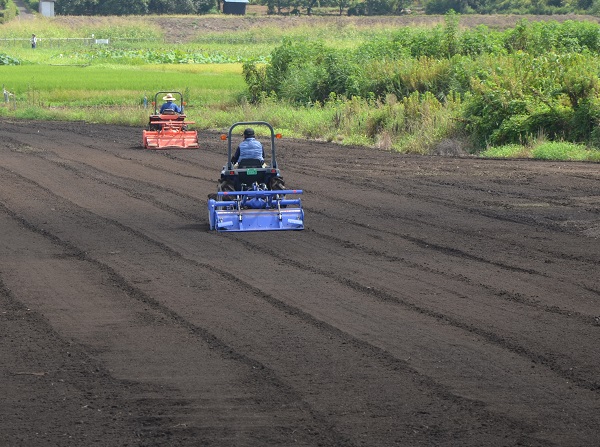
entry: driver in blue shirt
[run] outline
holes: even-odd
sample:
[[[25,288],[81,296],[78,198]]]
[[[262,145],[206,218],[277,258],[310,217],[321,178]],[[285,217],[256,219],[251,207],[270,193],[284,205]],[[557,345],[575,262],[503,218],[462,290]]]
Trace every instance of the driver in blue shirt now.
[[[255,131],[251,128],[244,129],[244,140],[239,145],[231,160],[233,164],[239,163],[241,160],[248,159],[254,159],[259,160],[262,166],[264,163],[264,149],[262,145],[255,137]]]
[[[179,114],[183,114],[183,107],[178,106],[175,102],[174,102],[176,98],[170,93],[167,94],[167,95],[163,97],[163,100],[166,101],[161,107],[160,110],[160,114],[163,114],[166,110],[170,110],[175,112]]]

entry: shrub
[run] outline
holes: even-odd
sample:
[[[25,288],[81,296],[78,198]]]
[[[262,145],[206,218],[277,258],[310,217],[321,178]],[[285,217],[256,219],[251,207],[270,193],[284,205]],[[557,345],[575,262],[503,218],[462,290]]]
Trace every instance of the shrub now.
[[[0,53],[0,65],[20,65],[20,61],[19,60],[8,55],[3,53]]]
[[[4,3],[0,3],[0,23],[8,22],[14,18],[18,15],[18,10],[16,6],[12,0],[0,0]]]
[[[547,160],[561,160],[584,161],[597,159],[598,151],[591,151],[584,145],[576,144],[565,142],[546,142],[533,149],[532,154],[533,158]]]
[[[480,155],[484,157],[493,158],[522,158],[530,156],[530,150],[526,146],[514,144],[509,145],[490,147],[486,148]]]

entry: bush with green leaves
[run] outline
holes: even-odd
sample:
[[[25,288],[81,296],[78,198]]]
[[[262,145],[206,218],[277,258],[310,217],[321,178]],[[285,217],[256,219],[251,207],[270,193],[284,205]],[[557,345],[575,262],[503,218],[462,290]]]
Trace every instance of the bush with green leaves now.
[[[20,65],[21,62],[17,59],[6,54],[2,53],[0,53],[0,65]]]
[[[545,160],[558,160],[581,161],[600,161],[600,151],[594,149],[590,149],[584,145],[571,143],[562,141],[556,142],[545,142],[533,148],[531,155],[533,158]]]
[[[37,0],[23,0],[23,1],[28,8],[32,11],[38,11],[39,9],[39,1]]]
[[[378,35],[351,49],[336,48],[318,40],[287,39],[271,53],[271,60],[266,66],[251,63],[243,67],[252,102],[271,96],[298,105],[326,102],[333,93],[338,98],[362,98],[387,103],[393,95],[399,104],[415,95],[431,95],[443,104],[461,104],[454,130],[470,134],[475,145],[482,148],[488,145],[523,144],[542,132],[550,139],[593,144],[600,143],[600,43],[600,25],[583,22],[551,22],[531,23],[521,20],[515,28],[500,32],[481,27],[470,30],[459,30],[457,14],[451,13],[446,18],[445,25],[426,30],[412,27]],[[387,109],[381,107],[378,113],[370,118],[371,130],[389,126]],[[390,126],[393,133],[402,126]]]
[[[18,10],[15,4],[12,0],[0,0],[0,24],[3,23],[8,22],[17,16]]]
[[[542,132],[549,138],[577,142],[586,142],[593,138],[593,132],[598,127],[600,114],[600,81],[598,77],[600,70],[600,59],[595,56],[572,53],[560,54],[552,53],[542,56],[535,56],[525,53],[518,53],[510,56],[479,59],[482,66],[487,66],[480,76],[472,79],[471,91],[466,102],[463,115],[466,130],[473,136],[475,142],[482,147],[488,144],[495,145],[526,142]]]

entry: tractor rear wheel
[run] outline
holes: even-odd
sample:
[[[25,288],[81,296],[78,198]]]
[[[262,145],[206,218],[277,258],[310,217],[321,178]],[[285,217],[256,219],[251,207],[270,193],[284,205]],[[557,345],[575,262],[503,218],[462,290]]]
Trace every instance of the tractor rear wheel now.
[[[220,179],[218,182],[218,185],[217,190],[220,192],[231,192],[235,191],[234,183],[232,182],[233,181]],[[221,196],[217,195],[219,194],[214,194],[215,198],[217,202],[226,200]]]
[[[269,184],[269,188],[271,191],[284,190],[285,190],[285,185],[284,181],[282,177],[274,177],[270,179]],[[286,195],[282,195],[281,194],[280,199],[284,199]],[[282,207],[283,209],[287,206],[283,205]]]
[[[269,186],[270,190],[274,191],[277,190],[283,190],[285,189],[285,185],[284,181],[282,177],[272,177],[269,182]]]

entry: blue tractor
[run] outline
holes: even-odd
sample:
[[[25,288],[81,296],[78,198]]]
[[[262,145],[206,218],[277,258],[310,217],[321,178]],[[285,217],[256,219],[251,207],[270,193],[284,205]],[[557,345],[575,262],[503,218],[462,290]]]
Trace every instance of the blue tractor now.
[[[209,229],[224,232],[290,230],[304,230],[304,214],[299,196],[303,191],[286,189],[277,164],[275,142],[281,135],[276,133],[269,123],[262,121],[238,122],[233,124],[226,135],[220,137],[228,142],[227,164],[223,167],[217,186],[217,192],[208,196]],[[258,159],[241,159],[238,164],[232,161],[233,154],[232,143],[234,129],[247,126],[267,128],[270,133],[270,152],[264,147],[267,156],[264,162]]]

